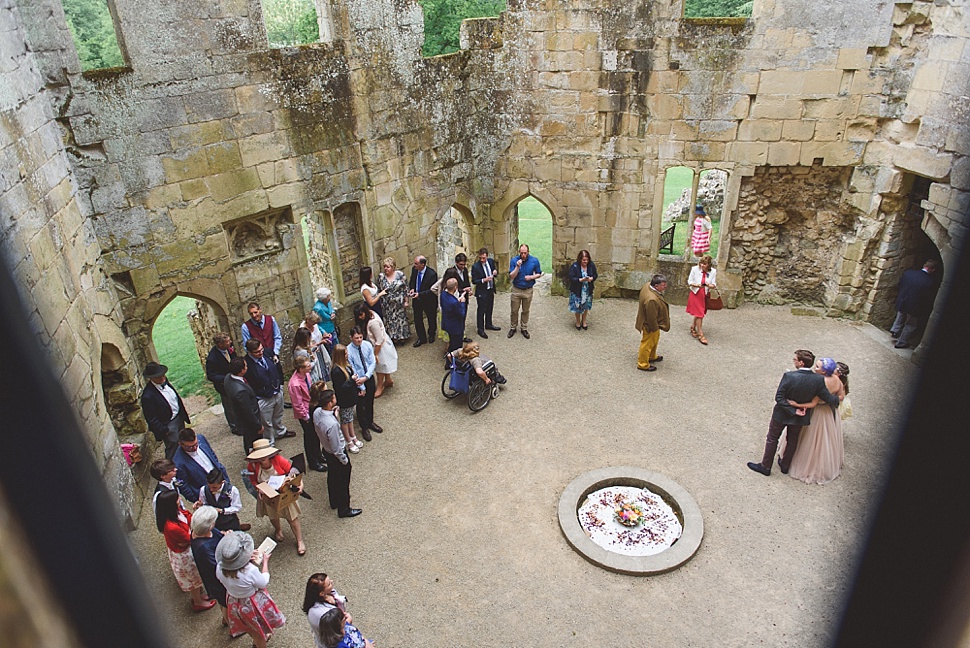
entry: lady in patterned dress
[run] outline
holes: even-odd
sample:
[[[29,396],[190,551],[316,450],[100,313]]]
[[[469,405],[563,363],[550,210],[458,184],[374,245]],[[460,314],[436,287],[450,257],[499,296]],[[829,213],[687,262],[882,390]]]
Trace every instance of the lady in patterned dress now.
[[[364,638],[356,627],[351,624],[348,615],[338,608],[332,608],[323,614],[319,623],[319,629],[320,643],[327,648],[373,648],[372,642]]]
[[[383,259],[382,266],[383,272],[377,277],[377,285],[385,294],[383,301],[384,311],[383,320],[388,333],[392,340],[399,343],[411,336],[410,325],[405,311],[409,304],[407,280],[403,272],[396,269],[396,261],[391,257]]]
[[[266,590],[269,583],[268,562],[271,554],[254,551],[254,543],[249,534],[239,531],[229,531],[218,544],[215,553],[217,566],[216,575],[227,591],[227,609],[230,633],[234,635],[244,632],[250,635],[255,648],[265,648],[275,629],[282,627],[286,619]],[[251,561],[258,563],[259,567]]]
[[[193,611],[199,612],[211,609],[217,602],[213,599],[207,601],[203,599],[203,581],[195,563],[191,548],[191,535],[190,526],[192,517],[191,513],[182,507],[177,490],[164,489],[158,495],[155,501],[156,526],[164,536],[172,569],[180,588],[191,595]]]
[[[569,310],[575,314],[576,322],[576,330],[587,330],[587,316],[592,306],[592,298],[594,282],[598,275],[594,264],[591,259],[590,253],[586,250],[580,250],[576,260],[569,269],[569,287],[570,291]]]
[[[703,255],[709,251],[712,229],[713,227],[711,219],[706,213],[702,205],[697,205],[695,212],[695,218],[693,224],[693,232],[690,241],[694,256],[699,256]]]

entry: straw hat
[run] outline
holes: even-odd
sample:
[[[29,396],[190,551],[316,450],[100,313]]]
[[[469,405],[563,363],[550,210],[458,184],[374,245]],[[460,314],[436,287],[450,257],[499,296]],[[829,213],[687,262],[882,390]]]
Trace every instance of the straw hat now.
[[[242,568],[251,560],[254,549],[254,542],[251,536],[245,532],[228,531],[219,542],[215,550],[215,558],[217,563],[222,569],[231,570],[237,570]]]
[[[280,450],[270,445],[269,441],[265,439],[257,439],[253,444],[252,452],[246,457],[249,460],[253,461],[272,456],[280,452]]]

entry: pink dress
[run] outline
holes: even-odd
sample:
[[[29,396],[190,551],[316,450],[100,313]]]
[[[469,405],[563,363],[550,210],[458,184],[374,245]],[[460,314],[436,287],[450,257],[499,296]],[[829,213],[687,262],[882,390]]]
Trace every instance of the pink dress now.
[[[694,229],[691,239],[691,245],[695,256],[700,256],[709,251],[712,227],[712,225],[706,218],[695,218],[693,223]]]

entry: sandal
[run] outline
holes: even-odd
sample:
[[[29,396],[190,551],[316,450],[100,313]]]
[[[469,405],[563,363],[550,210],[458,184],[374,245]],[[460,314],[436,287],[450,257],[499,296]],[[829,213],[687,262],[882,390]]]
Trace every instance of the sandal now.
[[[692,327],[690,331],[693,338],[698,338],[699,336],[695,328]]]
[[[276,534],[275,533],[273,537],[276,542],[279,543],[284,541],[284,536],[282,532],[280,532]]]
[[[303,556],[305,555],[307,550],[306,549],[305,545],[303,545],[301,549],[298,545],[298,549],[297,552],[298,556]]]
[[[708,344],[708,341],[705,336],[701,335],[697,336],[697,338],[701,343],[701,344],[706,345]]]

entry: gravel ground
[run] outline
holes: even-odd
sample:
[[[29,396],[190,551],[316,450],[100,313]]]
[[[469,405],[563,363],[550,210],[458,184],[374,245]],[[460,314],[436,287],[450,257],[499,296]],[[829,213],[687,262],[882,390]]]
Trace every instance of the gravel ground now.
[[[311,473],[305,483],[314,500],[302,504],[308,555],[298,558],[290,531],[270,562],[270,592],[289,620],[269,645],[310,648],[313,644],[301,605],[307,575],[320,570],[332,576],[359,628],[381,648],[413,646],[592,646],[605,640],[619,646],[823,646],[831,638],[878,492],[916,370],[907,353],[893,350],[886,334],[867,324],[792,315],[788,308],[751,305],[710,314],[704,327],[711,344],[703,347],[689,335],[690,319],[681,306],[671,305],[673,327],[659,342],[664,360],[654,374],[636,371],[635,301],[596,300],[587,332],[576,332],[566,299],[545,294],[534,298],[529,340],[496,332],[481,346],[510,380],[499,398],[478,414],[469,412],[463,396],[448,402],[440,394],[443,344],[401,348],[397,385],[376,402],[376,420],[386,429],[353,458],[352,503],[365,511],[357,519],[339,520],[327,505],[325,475]],[[597,569],[573,551],[562,538],[555,513],[563,487],[584,471],[611,465],[639,466],[668,475],[693,494],[705,518],[705,540],[695,557],[680,570],[649,578],[622,576]],[[845,423],[846,459],[842,477],[825,486],[808,486],[774,471],[768,479],[749,471],[744,462],[760,458],[778,379],[790,366],[793,349],[804,347],[849,363],[854,417]],[[146,508],[140,527],[130,536],[162,615],[179,647],[248,645],[248,639],[229,640],[215,611],[194,615],[170,572],[163,542]],[[240,488],[241,440],[230,435],[221,414],[197,416],[196,429],[207,436]],[[243,521],[252,522],[256,544],[272,531],[268,521],[254,519],[255,501],[243,491]],[[496,324],[508,327],[508,294],[497,297]],[[303,450],[300,437],[281,442],[288,456]],[[300,432],[288,409],[286,422]]]

